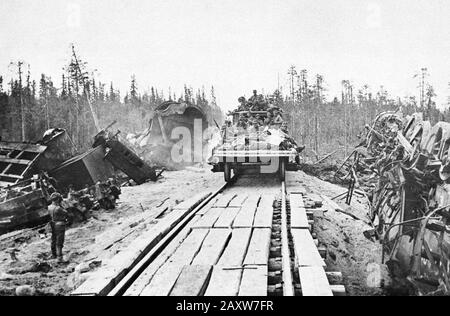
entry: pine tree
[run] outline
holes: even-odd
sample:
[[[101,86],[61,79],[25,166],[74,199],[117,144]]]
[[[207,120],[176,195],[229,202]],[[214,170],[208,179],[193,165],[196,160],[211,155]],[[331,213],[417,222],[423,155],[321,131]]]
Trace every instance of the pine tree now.
[[[110,83],[109,99],[111,102],[115,102],[116,100],[116,96],[113,85],[113,82]]]
[[[211,86],[211,104],[214,108],[215,107],[217,106],[217,102],[215,92],[214,86]]]
[[[131,79],[130,96],[130,101],[131,103],[136,105],[139,104],[138,90],[137,86],[136,79],[135,75],[132,75]]]

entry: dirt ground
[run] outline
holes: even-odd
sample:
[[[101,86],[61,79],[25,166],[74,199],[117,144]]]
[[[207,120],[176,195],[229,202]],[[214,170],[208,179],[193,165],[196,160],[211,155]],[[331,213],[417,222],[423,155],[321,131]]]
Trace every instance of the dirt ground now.
[[[112,257],[119,251],[126,248],[143,230],[149,229],[156,219],[170,211],[171,207],[186,199],[206,190],[213,191],[223,184],[223,174],[213,174],[207,169],[192,168],[191,170],[165,172],[163,178],[156,183],[151,182],[138,186],[122,188],[122,195],[117,209],[112,211],[95,211],[87,222],[71,227],[66,234],[66,244],[64,250],[68,264],[59,264],[50,258],[50,236],[43,234],[43,230],[25,230],[20,234],[7,239],[0,235],[0,295],[15,295],[17,288],[24,285],[32,287],[26,289],[40,295],[66,295],[84,281],[83,277],[84,273],[94,269],[104,260]],[[355,197],[351,207],[337,201],[345,210],[361,220],[357,220],[345,214],[329,211],[321,218],[317,218],[315,228],[320,242],[328,246],[327,266],[329,271],[342,271],[345,285],[349,295],[385,295],[382,285],[390,283],[386,271],[381,262],[381,247],[379,243],[367,240],[363,235],[363,231],[369,228],[367,214],[367,205],[362,197]],[[295,180],[301,183],[311,192],[333,197],[345,191],[342,187],[324,181],[299,171],[295,176]],[[11,260],[10,249],[17,249],[17,261]]]
[[[203,191],[216,189],[223,184],[223,174],[213,174],[207,169],[194,168],[190,170],[165,172],[164,177],[155,183],[151,182],[139,186],[123,187],[117,210],[107,211],[102,210],[92,212],[91,217],[88,221],[69,228],[66,234],[66,241],[64,251],[68,264],[59,264],[54,260],[50,259],[50,234],[44,235],[42,230],[25,230],[20,234],[5,240],[5,235],[0,237],[0,295],[15,295],[17,287],[27,285],[39,295],[67,295],[83,281],[81,272],[86,272],[100,264],[102,260],[111,257],[137,237],[142,230],[147,229],[153,224],[155,218],[170,211],[171,207]],[[17,261],[13,261],[9,253],[10,249],[17,249]]]

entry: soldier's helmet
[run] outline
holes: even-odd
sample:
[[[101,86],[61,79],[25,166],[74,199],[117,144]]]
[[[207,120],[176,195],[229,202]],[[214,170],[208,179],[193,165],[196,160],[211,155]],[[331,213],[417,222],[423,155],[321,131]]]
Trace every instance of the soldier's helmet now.
[[[56,192],[55,192],[51,194],[50,199],[53,201],[61,201],[62,199],[62,197],[60,193]]]
[[[239,103],[245,102],[245,98],[244,97],[240,97],[238,100]]]

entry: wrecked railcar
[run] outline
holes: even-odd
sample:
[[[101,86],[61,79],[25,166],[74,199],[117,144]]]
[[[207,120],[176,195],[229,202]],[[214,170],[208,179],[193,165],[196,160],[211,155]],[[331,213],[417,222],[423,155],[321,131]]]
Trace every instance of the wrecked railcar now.
[[[84,153],[68,160],[56,168],[50,171],[49,175],[55,179],[57,183],[57,189],[62,192],[67,191],[67,188],[72,185],[77,191],[83,189],[87,186],[91,186],[98,182],[98,181],[103,182],[114,176],[114,169],[111,163],[105,160],[106,150],[103,146],[98,146],[95,148],[91,149]]]
[[[119,132],[114,135],[106,130],[103,130],[94,137],[94,146],[100,147],[104,148],[105,152],[104,159],[117,169],[123,172],[137,184],[144,184],[147,180],[156,181],[162,173],[161,170],[158,174],[155,168],[150,166],[140,158],[129,148],[119,141]]]
[[[49,195],[47,188],[42,179],[38,177],[33,177],[32,179],[28,179],[1,191],[0,196],[0,234],[17,229],[29,226],[37,225],[45,222],[48,220],[49,216],[47,208],[47,202]]]
[[[160,166],[170,169],[180,169],[187,165],[191,165],[203,161],[203,154],[202,149],[205,142],[203,138],[204,131],[208,128],[208,122],[205,114],[201,108],[191,104],[181,102],[166,101],[156,108],[149,122],[149,128],[137,135],[133,134],[128,134],[126,138],[129,143],[134,147],[138,155],[148,161],[153,165]],[[175,161],[172,156],[172,151],[177,150],[176,145],[180,136],[177,132],[183,130],[188,130],[190,138],[187,141],[191,144],[189,158],[182,161]]]
[[[4,141],[0,142],[0,187],[15,184],[32,177],[34,174],[38,174],[43,171],[47,172],[53,169],[75,154],[75,150],[70,138],[64,129],[53,129],[48,131],[44,135],[43,140],[38,143],[10,142]]]

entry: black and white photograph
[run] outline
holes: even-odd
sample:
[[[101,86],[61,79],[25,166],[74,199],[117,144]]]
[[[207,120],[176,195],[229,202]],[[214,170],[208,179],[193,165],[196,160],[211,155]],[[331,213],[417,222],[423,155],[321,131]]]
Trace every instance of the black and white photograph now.
[[[444,0],[0,0],[0,296],[142,296],[157,304],[160,296],[167,312],[276,312],[301,303],[299,296],[449,296],[450,288],[450,1]]]

